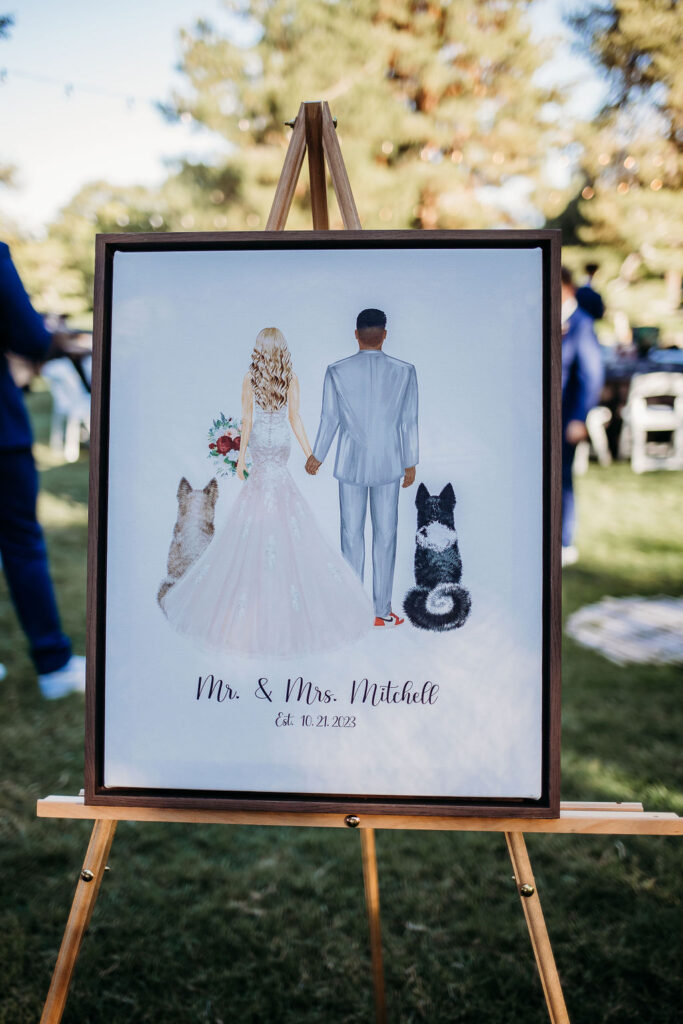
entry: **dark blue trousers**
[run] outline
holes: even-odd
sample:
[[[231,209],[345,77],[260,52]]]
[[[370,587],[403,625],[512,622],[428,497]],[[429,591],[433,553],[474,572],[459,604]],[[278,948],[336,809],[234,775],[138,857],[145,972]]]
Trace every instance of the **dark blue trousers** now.
[[[31,654],[38,674],[48,673],[64,666],[71,656],[71,643],[62,632],[47,561],[47,553],[42,530],[36,518],[36,505],[38,489],[38,477],[30,448],[10,451],[0,450],[0,554],[10,593],[20,621],[29,641]]]
[[[570,547],[573,542],[575,523],[575,503],[573,487],[573,477],[572,470],[576,446],[563,441],[562,450],[562,547]]]

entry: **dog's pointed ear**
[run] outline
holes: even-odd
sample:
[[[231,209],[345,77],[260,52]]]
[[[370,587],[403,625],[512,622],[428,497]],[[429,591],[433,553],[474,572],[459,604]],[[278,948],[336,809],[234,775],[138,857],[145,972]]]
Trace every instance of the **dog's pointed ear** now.
[[[428,491],[425,485],[421,482],[418,488],[415,501],[416,506],[421,507],[430,496]]]
[[[186,496],[192,492],[192,488],[188,480],[183,476],[180,481],[178,487],[177,493],[177,497],[179,501]]]
[[[453,508],[456,503],[456,497],[451,483],[449,482],[443,489],[439,496],[439,499],[442,505],[447,508]]]
[[[214,476],[204,488],[203,492],[213,500],[215,501],[218,491],[218,487],[217,480]]]

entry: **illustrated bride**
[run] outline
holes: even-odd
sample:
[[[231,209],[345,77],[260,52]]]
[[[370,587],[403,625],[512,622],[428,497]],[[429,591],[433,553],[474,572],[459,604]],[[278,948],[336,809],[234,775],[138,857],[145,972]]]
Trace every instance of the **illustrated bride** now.
[[[173,628],[212,647],[250,655],[293,655],[333,649],[351,643],[370,629],[372,622],[372,606],[355,572],[323,536],[308,505],[287,469],[292,431],[308,459],[312,451],[299,410],[300,402],[299,381],[292,368],[291,354],[284,336],[278,328],[266,328],[257,335],[250,369],[243,380],[241,443],[236,471],[244,486],[226,520],[199,558],[163,598],[162,606]],[[253,465],[245,480],[247,448]]]

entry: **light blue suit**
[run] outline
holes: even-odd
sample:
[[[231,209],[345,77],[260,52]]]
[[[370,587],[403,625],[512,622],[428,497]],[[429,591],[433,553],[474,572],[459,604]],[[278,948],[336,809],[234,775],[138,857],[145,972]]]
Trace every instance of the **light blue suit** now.
[[[395,558],[399,487],[404,471],[418,463],[418,394],[416,372],[413,365],[388,356],[380,350],[362,350],[328,367],[324,384],[321,419],[313,453],[320,463],[326,457],[335,435],[339,431],[334,473],[339,482],[342,554],[363,580],[365,558],[364,526],[369,495],[373,533],[373,591],[375,614],[387,618],[390,612]]]

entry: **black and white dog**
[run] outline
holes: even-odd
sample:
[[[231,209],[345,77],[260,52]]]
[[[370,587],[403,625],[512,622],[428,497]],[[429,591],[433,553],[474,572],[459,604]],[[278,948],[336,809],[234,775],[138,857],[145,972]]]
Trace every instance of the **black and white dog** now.
[[[426,630],[443,631],[461,627],[467,619],[471,608],[470,593],[460,585],[462,564],[454,522],[455,493],[449,482],[438,495],[431,495],[422,482],[416,494],[417,518],[416,546],[414,566],[416,586],[406,594],[403,607],[412,625]]]

